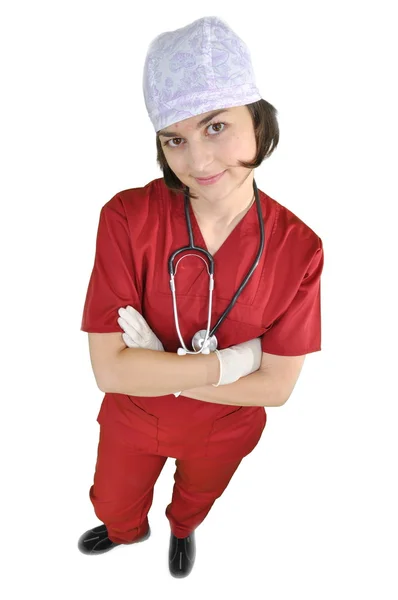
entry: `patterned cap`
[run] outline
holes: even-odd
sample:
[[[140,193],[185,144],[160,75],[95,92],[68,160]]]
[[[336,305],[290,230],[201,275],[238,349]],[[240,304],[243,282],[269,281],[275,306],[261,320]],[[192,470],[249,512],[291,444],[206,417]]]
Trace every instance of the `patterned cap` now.
[[[231,29],[224,20],[217,17],[204,17],[182,28],[169,32],[162,33],[151,42],[145,60],[143,80],[143,88],[146,107],[156,132],[176,122],[213,110],[245,105],[262,99],[256,85],[249,50],[245,44]]]

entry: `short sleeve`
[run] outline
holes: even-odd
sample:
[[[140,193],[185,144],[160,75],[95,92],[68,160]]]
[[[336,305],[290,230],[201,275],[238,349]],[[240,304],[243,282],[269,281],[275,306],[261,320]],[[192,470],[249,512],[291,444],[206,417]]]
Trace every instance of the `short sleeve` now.
[[[96,242],[96,250],[94,264],[88,286],[82,317],[81,330],[90,333],[124,332],[117,323],[119,308],[129,305],[142,312],[137,278],[134,269],[128,222],[121,198],[117,195],[102,208],[100,214]]]
[[[281,316],[262,337],[262,350],[267,353],[285,356],[298,356],[321,350],[321,274],[323,269],[324,259],[322,240],[318,237],[319,245],[311,260],[297,292],[287,309]]]

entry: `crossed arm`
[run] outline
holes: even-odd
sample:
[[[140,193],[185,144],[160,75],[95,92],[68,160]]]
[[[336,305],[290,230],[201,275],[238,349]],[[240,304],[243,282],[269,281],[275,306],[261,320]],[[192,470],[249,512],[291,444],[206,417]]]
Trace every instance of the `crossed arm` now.
[[[104,392],[125,394],[145,397],[167,395],[181,389],[184,396],[206,402],[243,406],[282,406],[291,395],[302,368],[306,356],[282,356],[263,353],[259,370],[231,384],[213,387],[219,377],[218,359],[214,354],[178,356],[174,353],[156,351],[137,348],[127,348],[120,333],[89,333],[90,358],[98,387]]]
[[[204,386],[181,392],[187,397],[207,402],[244,406],[260,406],[271,407],[282,406],[289,398],[294,388],[300,374],[306,356],[280,356],[263,353],[261,366],[259,370],[231,384],[217,387],[209,386]]]

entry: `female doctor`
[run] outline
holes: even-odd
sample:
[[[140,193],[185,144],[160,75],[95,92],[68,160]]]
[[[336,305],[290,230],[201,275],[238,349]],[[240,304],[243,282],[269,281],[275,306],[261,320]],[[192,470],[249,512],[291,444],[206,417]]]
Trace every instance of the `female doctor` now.
[[[95,259],[85,302],[81,330],[88,333],[91,362],[97,385],[105,394],[98,417],[100,433],[94,481],[88,494],[101,524],[81,534],[77,547],[85,554],[101,554],[117,546],[146,540],[150,534],[148,514],[153,498],[154,485],[168,457],[176,458],[173,494],[165,512],[171,531],[168,554],[170,574],[182,578],[191,572],[195,558],[195,531],[225,489],[242,460],[256,447],[266,424],[265,406],[282,406],[291,395],[307,354],[321,350],[320,287],[323,258],[322,240],[302,220],[255,186],[254,170],[278,145],[279,133],[275,108],[262,98],[256,86],[249,51],[241,39],[218,17],[205,17],[175,31],[163,33],[152,42],[146,56],[143,79],[145,103],[156,134],[158,161],[164,176],[141,187],[120,191],[102,207],[99,219]]]

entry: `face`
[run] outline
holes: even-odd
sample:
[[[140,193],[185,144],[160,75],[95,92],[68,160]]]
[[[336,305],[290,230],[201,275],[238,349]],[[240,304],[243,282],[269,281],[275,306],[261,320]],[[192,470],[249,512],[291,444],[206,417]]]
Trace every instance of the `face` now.
[[[256,152],[256,142],[251,114],[246,106],[241,106],[208,112],[176,123],[165,128],[158,134],[168,165],[182,183],[186,185],[200,198],[206,198],[210,203],[213,199],[220,199],[234,193],[245,183],[252,170],[238,166],[238,160],[248,161],[254,159]],[[198,181],[198,178],[206,178],[220,174],[223,175],[216,181],[207,183]]]

